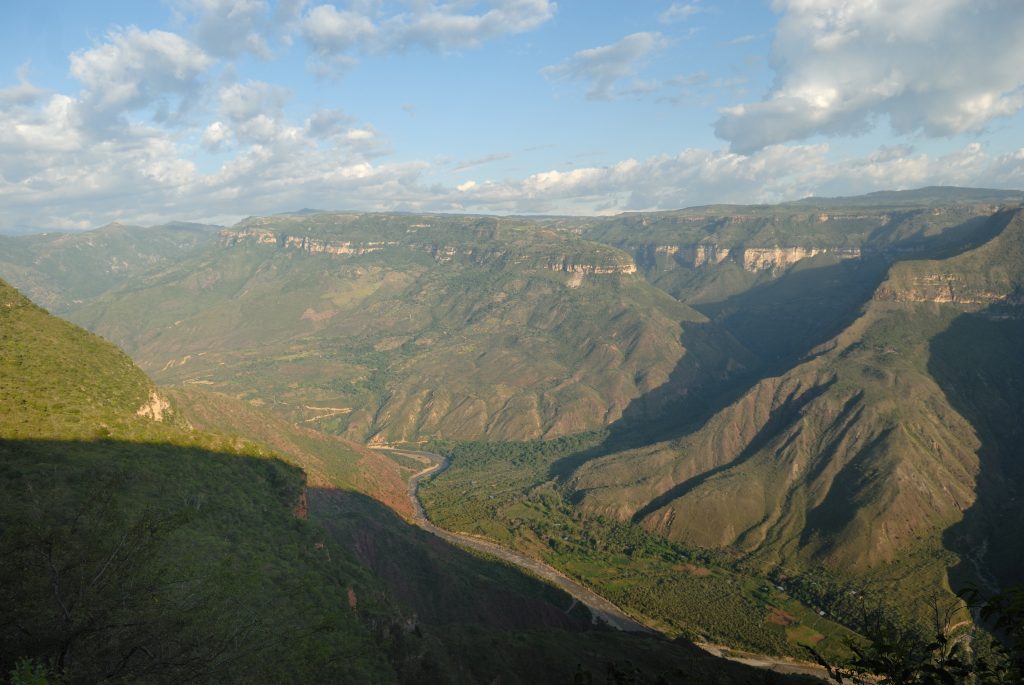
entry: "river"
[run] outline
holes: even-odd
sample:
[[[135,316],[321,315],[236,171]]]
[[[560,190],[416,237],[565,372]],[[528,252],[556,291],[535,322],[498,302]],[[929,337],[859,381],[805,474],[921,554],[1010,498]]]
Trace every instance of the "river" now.
[[[430,521],[418,495],[419,484],[425,479],[440,474],[450,465],[450,460],[435,453],[408,450],[390,449],[394,453],[420,460],[430,460],[432,464],[410,477],[408,490],[414,513],[414,523],[423,529],[453,544],[480,551],[515,565],[567,592],[574,600],[587,606],[593,615],[619,630],[656,635],[662,634],[634,619],[613,603],[544,562],[528,556],[484,538],[441,528]],[[735,653],[725,646],[709,644],[695,643],[699,647],[712,654],[752,666],[789,674],[811,675],[828,680],[825,670],[817,665],[757,654]]]

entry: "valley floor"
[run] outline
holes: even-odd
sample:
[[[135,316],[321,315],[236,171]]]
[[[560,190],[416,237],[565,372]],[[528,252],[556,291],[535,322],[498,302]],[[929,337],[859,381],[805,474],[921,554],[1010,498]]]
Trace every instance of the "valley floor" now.
[[[389,450],[402,456],[431,459],[432,464],[409,478],[409,495],[414,513],[414,523],[421,528],[451,543],[496,557],[554,585],[570,594],[575,600],[565,611],[570,611],[576,602],[584,604],[594,616],[619,630],[662,636],[659,632],[629,616],[612,602],[579,583],[569,578],[550,565],[482,537],[451,531],[440,527],[431,522],[418,496],[418,487],[423,480],[441,474],[450,464],[450,460],[438,454],[420,451]],[[715,656],[725,658],[747,665],[780,673],[806,675],[827,679],[826,670],[814,664],[764,655],[735,651],[727,646],[696,642],[698,647]]]

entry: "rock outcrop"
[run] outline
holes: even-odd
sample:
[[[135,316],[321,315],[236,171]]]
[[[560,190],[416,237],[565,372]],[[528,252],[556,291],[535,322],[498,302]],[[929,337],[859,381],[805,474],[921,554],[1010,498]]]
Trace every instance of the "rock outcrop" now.
[[[162,422],[166,413],[170,410],[170,402],[159,395],[155,390],[151,390],[148,401],[138,408],[136,415],[141,417],[145,417],[158,422]]]
[[[382,251],[391,247],[401,247],[430,254],[436,262],[444,264],[456,261],[465,261],[476,265],[506,263],[527,268],[536,268],[571,274],[570,286],[578,286],[584,276],[619,274],[633,274],[637,272],[637,264],[622,255],[609,255],[607,263],[594,263],[582,262],[571,256],[560,255],[555,257],[513,251],[507,247],[484,247],[476,246],[462,247],[444,244],[396,241],[374,241],[360,242],[333,240],[304,236],[281,234],[262,228],[223,229],[219,234],[221,246],[230,247],[247,244],[258,245],[271,245],[283,249],[298,250],[312,254],[327,254],[343,256],[368,254]]]
[[[698,268],[708,265],[719,265],[730,260],[738,264],[748,272],[758,272],[785,269],[802,260],[824,254],[832,255],[840,259],[859,259],[862,253],[859,248],[777,246],[765,247],[725,247],[710,243],[701,243],[694,245],[656,245],[647,249],[649,255],[653,252],[654,259],[661,255],[670,256],[679,264],[688,268]]]
[[[299,250],[313,254],[358,255],[381,251],[387,247],[398,245],[398,241],[371,241],[363,243],[356,243],[349,241],[334,241],[304,236],[279,235],[267,229],[244,229],[238,230],[226,229],[219,232],[220,241],[223,246],[229,247],[241,244],[274,245],[285,248]]]

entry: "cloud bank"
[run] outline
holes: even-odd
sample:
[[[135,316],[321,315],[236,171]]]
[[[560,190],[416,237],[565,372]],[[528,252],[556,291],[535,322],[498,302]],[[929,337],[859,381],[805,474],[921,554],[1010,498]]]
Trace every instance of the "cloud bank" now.
[[[980,131],[991,121],[1017,112],[1024,104],[1024,5],[1017,0],[893,0],[887,3],[862,0],[775,0],[773,7],[781,13],[771,57],[777,83],[762,101],[725,109],[714,130],[738,152],[750,152],[772,144],[805,139],[814,135],[858,135],[870,130],[883,119],[896,133],[941,136]]]

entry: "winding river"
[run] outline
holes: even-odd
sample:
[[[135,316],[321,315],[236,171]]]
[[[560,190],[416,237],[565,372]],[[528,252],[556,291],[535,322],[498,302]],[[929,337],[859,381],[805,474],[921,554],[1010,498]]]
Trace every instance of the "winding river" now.
[[[600,619],[619,630],[656,635],[661,634],[627,615],[624,611],[610,601],[543,562],[484,538],[441,528],[431,522],[418,496],[419,485],[424,479],[436,476],[450,466],[450,460],[435,453],[419,451],[390,449],[394,453],[432,464],[410,477],[408,493],[413,507],[415,525],[453,544],[483,552],[519,567],[567,592],[574,600],[567,612],[578,602],[588,607],[595,619]],[[735,655],[727,646],[697,643],[699,647],[712,654],[756,667],[783,673],[809,675],[825,678],[827,674],[824,669],[812,664],[753,654]]]

